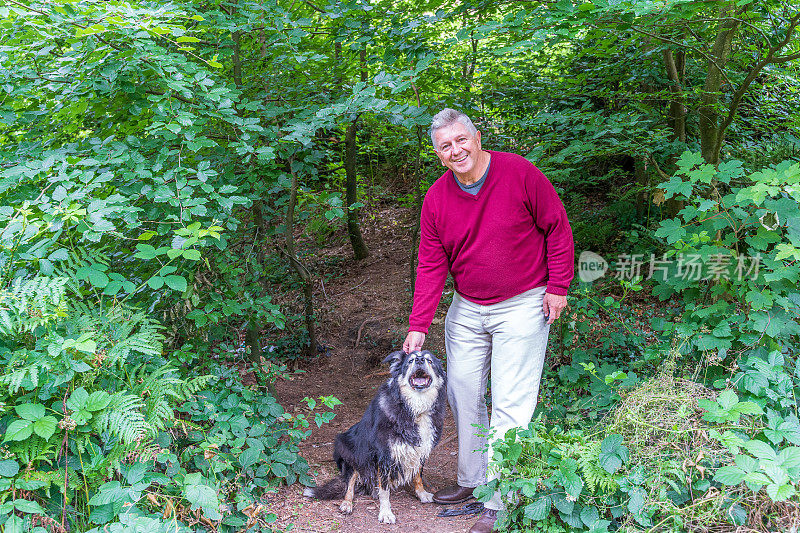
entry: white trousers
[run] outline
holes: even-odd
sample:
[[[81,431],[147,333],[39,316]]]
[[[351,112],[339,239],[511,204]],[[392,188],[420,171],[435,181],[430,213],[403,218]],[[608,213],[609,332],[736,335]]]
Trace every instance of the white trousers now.
[[[456,293],[445,320],[445,343],[447,355],[448,398],[455,420],[458,437],[458,485],[465,487],[474,487],[484,484],[488,480],[498,476],[488,468],[488,461],[492,456],[491,441],[501,439],[511,427],[526,427],[530,421],[536,406],[549,330],[542,309],[545,287],[538,287],[496,304],[481,305],[468,301]],[[490,370],[492,379],[491,392],[492,406],[491,421],[487,415],[485,397]],[[489,509],[502,509],[499,493],[484,505]],[[493,430],[493,438],[488,441],[478,425]]]

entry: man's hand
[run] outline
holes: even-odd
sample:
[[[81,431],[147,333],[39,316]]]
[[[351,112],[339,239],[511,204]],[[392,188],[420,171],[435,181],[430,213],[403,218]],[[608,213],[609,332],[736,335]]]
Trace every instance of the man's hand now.
[[[415,351],[421,350],[426,337],[425,333],[420,332],[416,331],[410,331],[407,335],[403,345],[403,352],[409,353]]]
[[[559,318],[563,310],[567,304],[567,300],[566,296],[562,296],[545,293],[543,304],[543,311],[548,325],[553,324],[555,320]]]

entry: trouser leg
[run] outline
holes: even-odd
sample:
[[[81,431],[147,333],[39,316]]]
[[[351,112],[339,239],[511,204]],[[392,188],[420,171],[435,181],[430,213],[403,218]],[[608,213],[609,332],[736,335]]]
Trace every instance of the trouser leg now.
[[[486,439],[475,426],[479,424],[485,428],[489,426],[486,404],[484,399],[490,366],[491,338],[483,327],[479,306],[468,301],[456,294],[445,321],[445,342],[447,354],[448,398],[455,422],[458,439],[458,484],[463,487],[474,487],[484,484],[486,477],[487,460],[485,449],[487,444]]]
[[[491,370],[492,382],[492,410],[490,427],[493,433],[489,443],[488,460],[492,458],[492,443],[503,438],[506,432],[513,427],[527,427],[536,407],[549,330],[542,309],[545,288],[538,288],[490,307],[488,319],[485,324],[492,337]],[[490,509],[502,509],[500,493],[495,493],[492,499],[484,505]],[[498,476],[497,472],[493,472],[490,464],[487,477],[492,480]]]

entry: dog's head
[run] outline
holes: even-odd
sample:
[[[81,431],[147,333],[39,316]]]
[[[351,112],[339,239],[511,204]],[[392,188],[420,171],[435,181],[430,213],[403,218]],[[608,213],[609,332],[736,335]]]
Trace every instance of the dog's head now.
[[[407,354],[402,351],[397,351],[388,355],[384,361],[390,363],[391,374],[401,388],[410,387],[413,391],[422,392],[431,389],[438,389],[444,384],[445,374],[441,362],[429,351],[415,351]]]

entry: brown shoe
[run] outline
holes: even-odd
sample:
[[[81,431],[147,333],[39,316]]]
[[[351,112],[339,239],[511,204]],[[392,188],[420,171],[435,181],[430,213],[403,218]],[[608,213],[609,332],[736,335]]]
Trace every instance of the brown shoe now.
[[[474,488],[470,487],[463,487],[456,485],[442,489],[434,493],[433,498],[433,502],[441,504],[455,504],[465,502],[474,498],[473,493]]]
[[[497,510],[490,509],[486,509],[475,524],[472,527],[469,531],[469,533],[490,533],[494,531],[494,526],[497,519]]]

